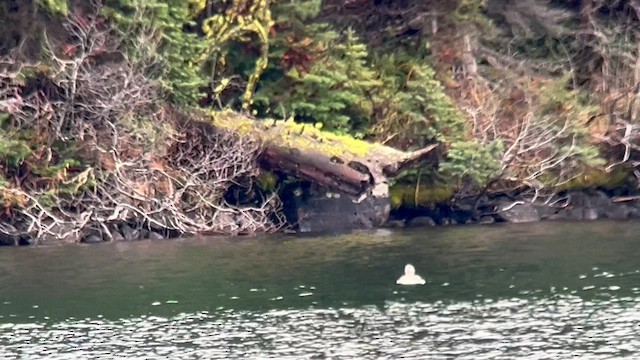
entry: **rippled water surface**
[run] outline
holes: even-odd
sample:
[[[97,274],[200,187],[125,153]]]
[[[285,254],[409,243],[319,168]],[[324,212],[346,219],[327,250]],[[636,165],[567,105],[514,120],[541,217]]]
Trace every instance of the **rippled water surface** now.
[[[285,237],[242,239],[193,239],[64,247],[0,248],[0,359],[267,359],[515,359],[599,359],[640,358],[640,223],[595,222],[591,223],[544,223],[520,225],[473,226],[396,231],[380,230],[330,237]],[[427,281],[427,285],[403,288],[394,283],[409,261]]]

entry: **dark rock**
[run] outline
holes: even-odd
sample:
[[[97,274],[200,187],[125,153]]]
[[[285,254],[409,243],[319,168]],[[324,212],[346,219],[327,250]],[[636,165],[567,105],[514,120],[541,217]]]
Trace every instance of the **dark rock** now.
[[[131,241],[138,240],[139,238],[139,231],[132,228],[127,224],[122,224],[120,227],[120,231],[126,241]]]
[[[598,210],[594,208],[584,208],[583,211],[583,216],[584,220],[597,220],[598,218]]]
[[[46,223],[49,228],[50,234],[44,234],[40,239],[36,239],[38,244],[45,244],[68,243],[77,243],[81,241],[81,233],[75,230],[74,226],[71,224]],[[52,234],[70,234],[65,238],[59,238]]]
[[[629,208],[629,218],[632,219],[640,219],[640,208],[639,208],[636,206],[630,205]]]
[[[626,220],[630,218],[632,213],[632,209],[628,205],[624,204],[612,204],[606,212],[602,214],[602,217],[615,220]]]
[[[549,215],[547,218],[549,220],[566,220],[568,219],[567,214],[566,212],[562,211],[559,212],[554,214]]]
[[[569,206],[563,210],[564,215],[566,220],[583,220],[584,216],[584,208],[581,206]]]
[[[116,242],[125,241],[125,239],[123,235],[116,229],[115,230],[111,232],[112,240]]]
[[[82,238],[81,242],[89,244],[94,244],[103,242],[103,238],[97,235],[93,234],[91,235],[89,235]]]
[[[0,232],[0,246],[4,245],[5,246],[15,246],[19,245],[20,239],[19,235],[13,234],[7,234],[3,232]],[[12,225],[10,224],[4,224],[2,225],[8,233],[17,233],[18,230]]]
[[[557,208],[545,205],[534,205],[539,215],[541,220],[551,219],[551,218],[559,212],[559,209]]]
[[[338,232],[359,229],[368,229],[381,226],[387,221],[390,209],[390,202],[388,198],[376,198],[370,195],[363,198],[355,199],[350,196],[342,194],[317,191],[313,192],[309,191],[300,194],[296,193],[292,196],[285,196],[285,214],[289,223],[297,225],[299,232]]]
[[[498,205],[498,216],[503,220],[508,222],[517,223],[533,222],[540,221],[540,216],[535,206],[531,204],[521,203],[514,204],[512,201],[507,203],[502,203]]]
[[[27,234],[23,234],[19,236],[19,245],[22,246],[31,246],[36,245],[38,244],[38,240]]]
[[[152,231],[148,234],[147,238],[150,240],[160,240],[164,239],[164,236],[156,232]]]
[[[385,225],[386,228],[404,228],[406,224],[405,225],[405,221],[401,220],[389,220]]]
[[[407,227],[420,227],[435,226],[436,222],[430,217],[426,216],[420,216],[411,219],[407,221]]]
[[[480,224],[490,224],[495,223],[495,219],[491,216],[485,215],[480,218],[478,222]]]

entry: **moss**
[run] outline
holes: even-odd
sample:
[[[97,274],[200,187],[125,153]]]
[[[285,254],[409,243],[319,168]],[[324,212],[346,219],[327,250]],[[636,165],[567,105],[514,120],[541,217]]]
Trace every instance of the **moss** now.
[[[37,0],[37,4],[53,15],[67,15],[69,8],[67,0]]]
[[[370,153],[376,145],[347,135],[341,135],[323,131],[311,125],[297,123],[291,120],[278,121],[270,120],[260,120],[263,126],[256,126],[256,120],[238,114],[231,111],[217,111],[212,113],[212,118],[214,125],[233,131],[242,136],[247,136],[260,130],[259,137],[265,142],[269,142],[285,145],[289,147],[308,150],[314,150],[332,156],[337,156],[344,158],[346,154],[355,157],[363,157]]]
[[[610,172],[607,172],[601,169],[595,168],[588,168],[579,176],[558,187],[557,191],[570,190],[581,190],[591,188],[596,188],[613,189],[623,186],[632,173],[630,169],[619,167]]]
[[[415,184],[402,183],[393,185],[390,189],[390,196],[391,206],[393,210],[401,208],[408,208],[427,207],[450,200],[456,192],[456,188],[448,185],[421,185],[417,187]]]
[[[271,192],[275,192],[278,184],[278,176],[272,172],[264,170],[263,169],[257,177],[255,181],[259,188],[265,191]]]

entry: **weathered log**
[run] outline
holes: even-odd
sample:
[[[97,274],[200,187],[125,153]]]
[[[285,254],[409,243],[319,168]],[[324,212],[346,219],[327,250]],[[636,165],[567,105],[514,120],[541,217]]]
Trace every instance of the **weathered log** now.
[[[398,175],[401,171],[424,159],[436,148],[437,144],[430,145],[423,149],[411,152],[406,152],[380,144],[365,141],[321,131],[310,125],[299,124],[291,121],[257,120],[232,112],[215,112],[213,116],[214,125],[247,136],[254,136],[263,142],[264,148],[261,159],[264,165],[272,170],[282,171],[305,180],[315,182],[332,190],[354,195],[370,192],[375,196],[384,197],[388,196],[388,188],[381,190],[380,185],[387,183],[388,178]]]
[[[292,121],[257,120],[229,111],[212,113],[214,126],[234,132],[242,136],[252,136],[261,141],[264,147],[259,159],[263,168],[284,173],[318,185],[330,192],[337,192],[350,196],[355,204],[369,197],[376,201],[363,203],[362,206],[376,206],[372,210],[376,219],[371,219],[373,224],[385,223],[390,211],[388,179],[399,174],[403,170],[427,158],[438,145],[430,145],[423,149],[411,152],[406,152],[383,145],[322,131],[310,125],[299,124]]]

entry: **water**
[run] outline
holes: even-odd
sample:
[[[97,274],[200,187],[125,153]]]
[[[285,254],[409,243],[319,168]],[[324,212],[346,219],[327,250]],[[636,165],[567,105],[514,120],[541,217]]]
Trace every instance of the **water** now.
[[[267,359],[513,359],[519,357],[530,359],[609,359],[640,358],[640,223],[591,222],[455,227],[398,231],[378,230],[333,237],[280,237],[245,239],[193,239],[62,247],[0,248],[0,358],[5,359]],[[394,283],[409,261],[427,281],[425,286],[401,287]]]

